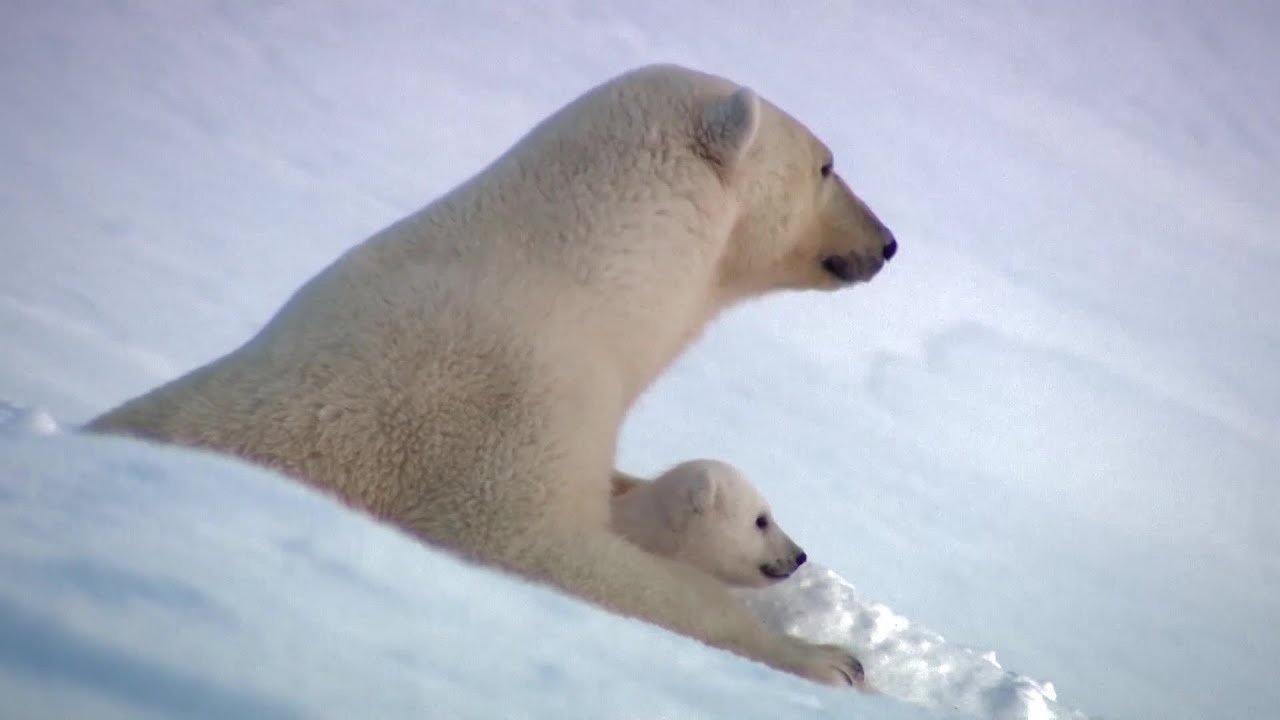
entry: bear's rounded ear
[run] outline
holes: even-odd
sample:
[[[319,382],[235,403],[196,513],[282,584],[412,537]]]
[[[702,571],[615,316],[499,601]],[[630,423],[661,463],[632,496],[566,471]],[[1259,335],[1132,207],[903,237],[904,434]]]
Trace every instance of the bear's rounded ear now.
[[[701,472],[680,477],[678,486],[674,488],[674,492],[664,492],[658,496],[669,528],[681,533],[686,527],[690,518],[696,515],[703,515],[710,512],[714,504],[717,488],[716,480],[708,473]]]
[[[701,473],[691,478],[686,488],[686,497],[692,514],[708,514],[714,505],[717,488],[717,484],[713,476],[708,473]]]
[[[723,174],[732,171],[755,140],[760,121],[760,101],[755,92],[746,87],[741,87],[730,95],[711,100],[703,107],[697,141],[699,152],[718,167]]]

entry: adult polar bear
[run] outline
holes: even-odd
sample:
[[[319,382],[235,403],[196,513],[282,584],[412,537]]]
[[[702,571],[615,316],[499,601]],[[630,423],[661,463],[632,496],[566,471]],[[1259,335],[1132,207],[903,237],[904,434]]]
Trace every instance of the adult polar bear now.
[[[779,289],[835,288],[870,279],[897,248],[891,234],[833,170],[831,152],[793,117],[729,80],[670,64],[635,69],[592,89],[541,123],[488,167],[452,191],[353,248],[301,287],[255,337],[233,352],[93,420],[85,429],[221,450],[271,467],[324,489],[441,547],[792,673],[826,683],[861,685],[861,666],[848,652],[767,631],[718,581],[686,564],[651,554],[609,532],[612,470],[618,431],[630,406],[718,312],[739,301]]]

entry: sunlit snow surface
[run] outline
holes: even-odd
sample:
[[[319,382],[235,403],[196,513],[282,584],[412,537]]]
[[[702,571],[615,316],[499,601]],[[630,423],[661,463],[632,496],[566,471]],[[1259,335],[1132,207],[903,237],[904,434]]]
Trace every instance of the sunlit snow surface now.
[[[831,570],[810,562],[785,582],[763,590],[739,592],[741,597],[771,628],[819,642],[840,644],[855,651],[876,691],[930,708],[955,709],[978,718],[1041,720],[1084,718],[1083,714],[1058,706],[1052,682],[1042,682],[1002,669],[993,652],[949,644],[941,635],[892,611],[888,606],[865,599],[850,583]]]
[[[856,718],[875,704],[843,691],[817,688],[554,596],[547,591],[465,566],[283,478],[226,458],[123,440],[65,435],[43,411],[0,405],[0,524],[6,539],[0,549],[0,682],[8,718],[210,717],[214,718],[391,717],[820,717],[840,709]],[[877,691],[931,708],[957,708],[980,718],[1067,718],[1050,712],[1052,692],[863,599],[837,575],[811,565],[793,579],[745,596],[764,620],[781,630],[847,646],[858,652]]]
[[[128,692],[165,692],[194,716],[219,702],[190,683],[263,696],[304,716],[351,716],[361,701],[391,717],[436,701],[457,717],[580,717],[1034,717],[1041,695],[1094,717],[1175,720],[1275,717],[1280,710],[1280,521],[1280,260],[1279,5],[1266,0],[1115,2],[598,2],[28,2],[0,2],[0,400],[32,410],[11,421],[0,457],[0,553],[26,569],[0,575],[0,593],[17,613],[4,628],[40,643],[0,642],[1,698],[45,703],[46,717],[107,716],[104,702],[135,718]],[[898,235],[902,250],[878,279],[848,293],[781,296],[730,312],[641,400],[621,434],[619,465],[648,474],[690,457],[719,457],[742,467],[816,564],[850,580],[803,588],[779,620],[848,630],[886,691],[872,698],[826,691],[443,558],[261,472],[204,458],[53,433],[226,352],[247,339],[297,286],[351,245],[466,178],[575,93],[625,68],[661,59],[687,63],[746,82],[809,124],[835,150],[838,169]],[[172,609],[165,578],[222,602],[224,621]],[[351,573],[324,573],[279,538],[308,537]],[[401,609],[357,578],[399,589]],[[105,682],[115,695],[67,689]]]

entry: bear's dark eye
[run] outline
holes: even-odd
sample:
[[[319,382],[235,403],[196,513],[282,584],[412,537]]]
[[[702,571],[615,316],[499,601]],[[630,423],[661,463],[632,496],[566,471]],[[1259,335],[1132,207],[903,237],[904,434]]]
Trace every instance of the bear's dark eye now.
[[[756,519],[755,523],[758,528],[762,530],[767,529],[769,523],[768,519],[765,515],[761,514]]]
[[[833,161],[828,160],[826,163],[821,166],[820,171],[822,177],[825,178],[829,177],[833,171]]]

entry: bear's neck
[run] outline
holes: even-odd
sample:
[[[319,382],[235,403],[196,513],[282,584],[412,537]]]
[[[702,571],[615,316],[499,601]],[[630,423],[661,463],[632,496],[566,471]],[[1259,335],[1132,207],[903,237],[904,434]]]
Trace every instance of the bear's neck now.
[[[638,199],[590,190],[598,184],[625,182],[625,177],[572,178],[560,183],[526,177],[518,164],[498,162],[486,183],[466,183],[441,200],[426,218],[433,224],[425,229],[435,261],[459,261],[462,267],[483,268],[484,276],[473,278],[489,297],[504,293],[523,317],[535,317],[548,335],[554,335],[566,346],[590,353],[594,371],[614,369],[627,407],[702,333],[707,324],[729,303],[718,281],[720,261],[734,224],[736,204],[727,201],[719,183],[691,183],[684,189],[670,187],[669,207],[655,208],[651,199]]]
[[[602,303],[595,293],[587,292],[582,297],[585,302],[596,301],[587,314],[576,324],[575,334],[600,351],[602,360],[617,369],[623,392],[628,405],[635,401],[701,334],[718,312],[718,305],[702,288],[686,289],[678,293],[673,289],[659,298],[643,292],[615,293]]]

